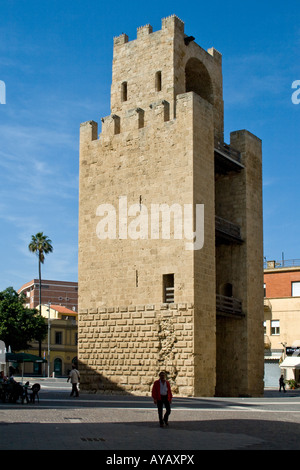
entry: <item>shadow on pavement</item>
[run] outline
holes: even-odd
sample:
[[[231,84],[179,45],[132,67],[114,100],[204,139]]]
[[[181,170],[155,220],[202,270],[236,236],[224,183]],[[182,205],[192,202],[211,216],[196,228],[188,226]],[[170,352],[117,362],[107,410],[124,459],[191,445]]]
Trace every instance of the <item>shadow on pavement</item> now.
[[[142,422],[84,423],[69,422],[65,423],[0,423],[0,429],[2,436],[0,444],[0,450],[130,450],[175,451],[202,450],[300,450],[300,424],[267,420],[245,419],[224,419],[185,421],[179,421],[175,419],[168,427],[160,428],[156,422]]]

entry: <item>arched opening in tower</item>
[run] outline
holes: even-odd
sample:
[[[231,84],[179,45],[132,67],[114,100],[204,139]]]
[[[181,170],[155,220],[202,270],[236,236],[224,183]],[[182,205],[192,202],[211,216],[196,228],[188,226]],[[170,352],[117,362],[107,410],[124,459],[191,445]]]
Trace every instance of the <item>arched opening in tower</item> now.
[[[186,92],[192,91],[196,93],[204,99],[210,103],[213,104],[214,99],[213,94],[213,88],[210,76],[207,69],[201,61],[195,58],[190,58],[187,63],[185,68],[186,88]]]

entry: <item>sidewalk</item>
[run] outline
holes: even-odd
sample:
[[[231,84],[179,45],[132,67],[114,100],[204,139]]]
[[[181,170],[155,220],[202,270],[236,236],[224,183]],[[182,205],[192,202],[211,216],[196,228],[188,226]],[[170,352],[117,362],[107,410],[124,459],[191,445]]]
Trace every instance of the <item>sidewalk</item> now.
[[[264,440],[237,430],[233,433],[220,420],[213,422],[211,416],[205,412],[201,416],[193,411],[172,411],[169,427],[162,428],[158,426],[156,409],[144,410],[84,408],[78,409],[74,401],[74,408],[67,408],[44,410],[24,408],[3,413],[1,406],[1,421],[0,425],[1,435],[0,450],[7,450],[94,450],[119,451],[130,450],[173,451],[185,453],[189,450],[225,450],[242,449],[251,446],[260,446]],[[175,418],[172,422],[172,413]]]
[[[174,399],[169,427],[158,428],[157,411],[149,397],[80,394],[79,398],[69,398],[70,386],[65,379],[41,379],[33,378],[30,383],[39,382],[42,386],[40,394],[40,402],[33,405],[13,405],[0,403],[0,450],[101,450],[109,453],[131,451],[165,452],[169,451],[183,454],[195,450],[300,450],[300,390],[291,390],[284,394],[272,389],[266,390],[264,398],[190,398]]]

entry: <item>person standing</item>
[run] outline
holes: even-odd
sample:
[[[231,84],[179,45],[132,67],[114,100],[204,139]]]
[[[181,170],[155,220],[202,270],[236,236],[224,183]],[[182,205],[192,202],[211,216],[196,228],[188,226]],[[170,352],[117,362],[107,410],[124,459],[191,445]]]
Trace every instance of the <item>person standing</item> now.
[[[168,424],[168,419],[171,412],[172,393],[169,381],[166,380],[166,375],[164,372],[160,372],[159,379],[154,382],[152,389],[152,397],[154,401],[154,404],[156,404],[158,409],[159,422],[161,427]],[[166,412],[163,418],[163,406],[165,406]]]
[[[71,381],[72,386],[72,390],[70,396],[73,396],[74,392],[76,397],[80,396],[79,395],[78,388],[77,389],[78,384],[80,381],[80,376],[79,372],[76,368],[74,364],[72,364],[72,369],[69,374],[69,376],[67,382]]]
[[[281,392],[281,388],[283,388],[284,392],[286,392],[285,387],[285,382],[284,377],[282,374],[279,380],[279,392]]]

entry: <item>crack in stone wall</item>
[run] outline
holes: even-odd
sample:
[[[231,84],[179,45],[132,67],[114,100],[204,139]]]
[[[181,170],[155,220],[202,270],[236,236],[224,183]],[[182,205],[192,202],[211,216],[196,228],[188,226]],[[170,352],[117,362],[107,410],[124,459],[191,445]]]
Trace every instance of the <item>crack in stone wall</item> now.
[[[159,348],[158,359],[159,369],[158,374],[162,369],[167,373],[167,377],[170,382],[172,389],[174,393],[178,392],[178,387],[176,383],[176,379],[178,372],[176,365],[175,354],[174,349],[177,339],[173,322],[173,318],[160,318],[158,321],[158,328]]]

